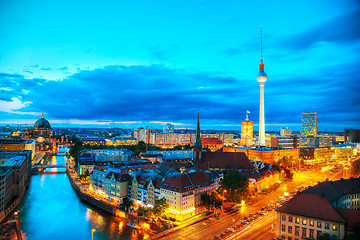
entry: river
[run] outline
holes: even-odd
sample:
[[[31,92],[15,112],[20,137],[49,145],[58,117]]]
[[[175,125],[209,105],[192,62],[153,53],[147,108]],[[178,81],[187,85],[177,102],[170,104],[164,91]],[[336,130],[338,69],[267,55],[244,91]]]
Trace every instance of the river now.
[[[103,211],[79,199],[76,193],[72,188],[64,168],[46,170],[42,175],[33,175],[31,179],[30,185],[21,203],[19,217],[20,226],[25,235],[28,240],[46,239],[55,240],[70,239],[72,240],[91,239],[91,229],[95,229],[93,240],[118,239],[124,240],[133,239],[142,239],[149,235],[141,230],[136,230],[126,225],[126,222]],[[65,156],[54,156],[49,164],[65,164]]]

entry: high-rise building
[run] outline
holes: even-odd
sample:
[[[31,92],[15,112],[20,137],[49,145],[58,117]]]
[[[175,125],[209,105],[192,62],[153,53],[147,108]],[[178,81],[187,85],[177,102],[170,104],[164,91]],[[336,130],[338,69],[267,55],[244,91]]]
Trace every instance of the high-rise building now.
[[[267,75],[264,71],[263,57],[262,54],[262,26],[261,28],[261,62],[259,66],[260,68],[259,74],[258,72],[257,76],[257,80],[260,84],[260,105],[259,124],[259,146],[265,146],[265,125],[264,106],[264,84],[267,79]]]
[[[174,124],[168,123],[164,126],[164,128],[163,132],[166,133],[174,133]]]
[[[291,135],[292,132],[291,129],[286,128],[285,130],[285,128],[281,128],[280,135],[282,136]]]
[[[315,136],[317,133],[317,113],[315,112],[309,112],[307,113],[302,113],[302,118],[301,135],[304,136]]]
[[[248,111],[246,117],[245,121],[242,121],[241,124],[241,140],[240,145],[243,146],[249,147],[253,145],[253,122],[248,120],[248,113],[249,113]]]

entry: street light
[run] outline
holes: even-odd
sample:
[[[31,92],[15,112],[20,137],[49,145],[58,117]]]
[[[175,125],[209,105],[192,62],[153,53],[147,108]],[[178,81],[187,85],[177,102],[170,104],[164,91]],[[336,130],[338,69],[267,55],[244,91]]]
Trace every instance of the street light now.
[[[92,228],[91,233],[92,233],[91,238],[93,240],[93,233],[97,230],[93,229]]]

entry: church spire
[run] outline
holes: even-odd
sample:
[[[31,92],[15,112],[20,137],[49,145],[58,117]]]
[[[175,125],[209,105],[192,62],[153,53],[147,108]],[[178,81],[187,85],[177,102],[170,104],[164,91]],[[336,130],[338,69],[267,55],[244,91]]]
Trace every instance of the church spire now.
[[[44,113],[42,113],[42,118],[41,116],[42,120],[44,117]]]
[[[200,127],[199,118],[199,109],[198,112],[197,124],[196,137],[196,141],[194,145],[194,148],[202,148],[201,139]]]

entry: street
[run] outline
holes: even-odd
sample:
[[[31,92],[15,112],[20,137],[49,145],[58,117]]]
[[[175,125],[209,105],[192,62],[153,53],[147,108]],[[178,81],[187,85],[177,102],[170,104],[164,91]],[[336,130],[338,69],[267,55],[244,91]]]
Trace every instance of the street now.
[[[331,173],[332,165],[324,168],[320,167],[311,170],[295,172],[293,181],[284,183],[277,189],[265,195],[260,195],[251,203],[247,203],[234,213],[225,213],[219,220],[211,219],[207,219],[175,232],[169,234],[160,238],[161,239],[197,239],[201,240],[210,239],[214,239],[214,236],[218,236],[230,227],[233,227],[241,223],[242,218],[259,211],[270,204],[274,204],[279,198],[291,192],[295,191],[300,187],[307,187],[318,183],[324,181],[328,178],[331,180],[337,180],[343,177],[343,171],[341,167],[338,170]],[[273,239],[275,236],[275,211],[271,211],[244,228],[236,234],[236,239]],[[235,234],[227,237],[226,239],[235,239]]]

